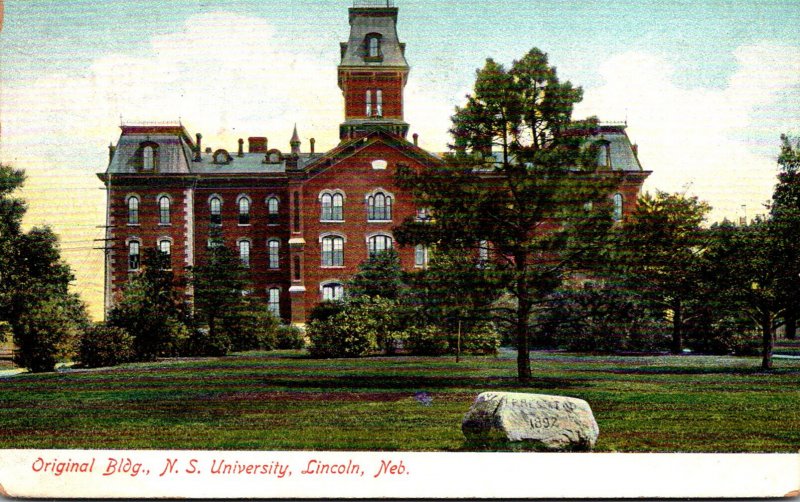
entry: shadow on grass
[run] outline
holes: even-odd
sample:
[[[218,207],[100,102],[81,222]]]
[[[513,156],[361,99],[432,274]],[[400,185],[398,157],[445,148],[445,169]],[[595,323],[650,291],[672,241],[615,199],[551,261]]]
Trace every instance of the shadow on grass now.
[[[596,372],[628,375],[721,375],[744,376],[752,376],[761,375],[765,376],[774,375],[787,375],[800,374],[800,368],[780,368],[769,370],[764,370],[759,367],[738,368],[724,367],[693,368],[681,367],[638,367],[636,368],[631,368],[592,370],[587,370]]]
[[[516,389],[523,390],[562,389],[574,387],[575,383],[567,379],[555,378],[537,378],[530,382],[523,384],[519,383],[515,378],[507,377],[472,377],[432,376],[374,376],[370,375],[362,376],[332,376],[328,378],[316,376],[305,378],[301,377],[293,378],[280,377],[263,379],[265,386],[294,389],[330,389],[407,390],[414,391],[422,389],[426,390],[445,389]]]

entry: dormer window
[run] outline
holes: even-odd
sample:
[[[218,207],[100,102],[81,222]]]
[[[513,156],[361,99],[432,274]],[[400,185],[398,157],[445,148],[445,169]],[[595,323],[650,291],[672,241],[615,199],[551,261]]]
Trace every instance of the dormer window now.
[[[612,169],[611,154],[611,144],[607,141],[603,140],[598,143],[599,148],[598,157],[598,167],[606,169]]]
[[[229,164],[233,159],[227,151],[223,149],[220,149],[213,153],[213,164]]]
[[[157,170],[158,164],[158,144],[149,141],[141,144],[141,167],[142,171],[153,171]]]
[[[382,61],[383,57],[381,50],[381,41],[382,35],[378,33],[371,33],[366,36],[365,43],[365,62],[378,62]]]

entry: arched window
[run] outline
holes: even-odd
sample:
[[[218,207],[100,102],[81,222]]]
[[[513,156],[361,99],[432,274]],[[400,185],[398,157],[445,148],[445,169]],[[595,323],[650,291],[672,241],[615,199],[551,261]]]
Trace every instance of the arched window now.
[[[372,115],[372,93],[371,89],[366,91],[365,101],[366,105],[365,106],[365,113],[366,117],[371,117]]]
[[[250,264],[250,246],[251,248],[250,242],[246,240],[243,240],[238,243],[240,259],[242,266],[249,268]]]
[[[429,250],[427,246],[423,245],[417,245],[415,248],[415,267],[420,268],[427,268],[429,260]]]
[[[378,118],[383,116],[382,101],[382,91],[383,90],[379,89],[376,92],[376,107],[375,114]]]
[[[337,192],[338,193],[325,193],[320,196],[321,204],[321,221],[343,221],[343,204],[344,198],[342,194]]]
[[[267,200],[268,220],[268,224],[274,225],[279,223],[279,199],[276,197],[271,197]]]
[[[344,266],[343,252],[344,244],[344,239],[339,236],[327,236],[322,239],[322,267],[340,267]]]
[[[323,301],[332,301],[341,300],[344,295],[344,289],[342,284],[337,282],[330,282],[322,285],[322,297]]]
[[[393,241],[391,236],[385,235],[377,235],[369,238],[368,243],[369,258],[372,258],[383,252],[392,248]]]
[[[250,225],[250,200],[246,197],[242,196],[239,200],[238,207],[239,205],[239,225]]]
[[[221,206],[222,200],[218,197],[214,196],[209,200],[210,218],[210,223],[213,225],[222,225]]]
[[[276,239],[272,239],[268,241],[268,269],[278,269],[280,265],[280,241]]]
[[[367,200],[368,212],[368,221],[392,221],[392,197],[389,195],[382,192],[377,192],[372,195],[368,196]]]
[[[128,225],[139,225],[139,198],[136,196],[131,196],[128,200]]]
[[[132,271],[140,269],[140,242],[135,240],[128,242],[128,252],[129,264],[128,268]]]
[[[276,318],[280,319],[280,288],[270,288],[268,291],[268,309]]]
[[[155,169],[155,150],[153,146],[147,146],[143,147],[142,154],[142,169],[146,171],[151,171]]]
[[[164,225],[170,225],[170,201],[169,197],[165,196],[161,196],[158,201],[159,205],[159,224]]]
[[[618,193],[614,195],[613,202],[613,210],[612,217],[614,221],[621,221],[623,217],[623,196]]]

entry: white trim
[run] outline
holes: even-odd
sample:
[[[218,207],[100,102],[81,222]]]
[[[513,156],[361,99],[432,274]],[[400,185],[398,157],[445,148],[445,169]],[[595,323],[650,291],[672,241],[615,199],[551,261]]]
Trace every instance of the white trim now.
[[[288,291],[290,293],[302,293],[306,292],[306,290],[305,286],[291,286]]]
[[[387,170],[388,166],[388,161],[381,159],[377,159],[373,161],[372,160],[371,165],[373,170]]]
[[[342,238],[344,243],[346,244],[347,242],[347,237],[345,234],[338,232],[325,232],[319,235],[319,243],[321,244],[324,239],[330,237],[337,237]],[[302,242],[305,243],[305,241]]]

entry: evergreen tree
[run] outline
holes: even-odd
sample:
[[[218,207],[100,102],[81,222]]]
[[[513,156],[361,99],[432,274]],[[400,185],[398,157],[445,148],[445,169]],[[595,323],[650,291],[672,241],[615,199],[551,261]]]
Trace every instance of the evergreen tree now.
[[[513,313],[518,352],[517,373],[520,381],[531,379],[528,332],[531,309],[560,284],[570,269],[586,265],[606,235],[611,224],[608,194],[621,180],[615,175],[597,174],[597,148],[586,140],[596,129],[597,119],[578,122],[572,120],[572,107],[582,99],[582,90],[560,80],[544,53],[534,48],[508,70],[491,59],[477,73],[474,92],[452,118],[453,152],[442,165],[416,173],[407,168],[398,170],[398,184],[412,192],[418,205],[432,210],[433,220],[425,222],[408,220],[394,233],[401,244],[426,244],[444,250],[454,250],[487,259],[483,272],[485,282],[505,289],[517,300]]]
[[[347,289],[349,296],[356,297],[360,296],[379,297],[390,299],[398,299],[404,286],[403,275],[398,253],[393,248],[374,255],[359,265],[359,272],[349,281]]]
[[[692,317],[691,309],[701,298],[700,278],[700,265],[705,246],[706,235],[701,226],[710,207],[694,197],[687,197],[680,194],[668,194],[660,191],[653,196],[646,194],[640,197],[636,209],[622,227],[616,240],[611,263],[614,270],[622,275],[629,289],[636,292],[645,301],[671,314],[672,330],[672,353],[681,353],[683,346],[683,333],[686,322]]]
[[[159,357],[181,355],[188,336],[187,324],[190,324],[190,312],[181,297],[174,275],[169,265],[169,256],[154,248],[145,250],[141,272],[132,277],[123,291],[122,295],[108,315],[108,325],[126,330],[133,338],[133,348],[136,360],[151,361]]]
[[[246,297],[250,286],[247,276],[247,269],[241,262],[238,254],[223,245],[220,235],[212,237],[212,244],[208,250],[206,261],[190,270],[191,284],[194,290],[195,318],[207,327],[207,339],[201,343],[196,350],[215,355],[225,355],[232,347],[231,333],[225,328],[243,325],[241,317],[245,315],[248,304]]]

